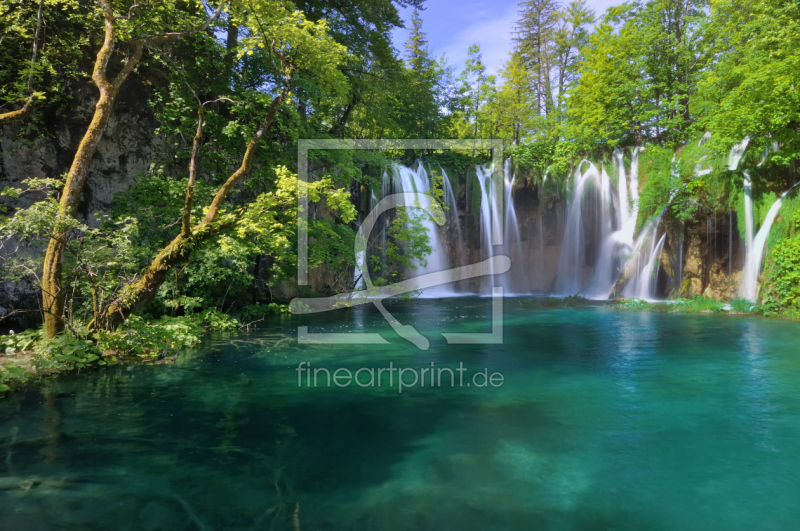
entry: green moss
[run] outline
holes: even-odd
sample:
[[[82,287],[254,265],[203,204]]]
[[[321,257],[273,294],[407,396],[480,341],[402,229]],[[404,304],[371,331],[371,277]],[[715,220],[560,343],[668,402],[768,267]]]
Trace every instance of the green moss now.
[[[644,152],[640,155],[639,168],[639,180],[641,188],[639,200],[639,216],[638,227],[641,227],[648,218],[660,212],[667,203],[673,191],[677,189],[681,182],[673,173],[673,163],[674,153],[671,149],[648,145]]]

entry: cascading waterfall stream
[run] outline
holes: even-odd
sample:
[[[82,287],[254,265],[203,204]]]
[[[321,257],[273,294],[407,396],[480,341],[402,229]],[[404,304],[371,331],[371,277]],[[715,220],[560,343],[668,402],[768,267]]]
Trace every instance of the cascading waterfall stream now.
[[[586,271],[584,222],[583,218],[584,196],[588,186],[592,185],[599,196],[599,210],[596,214],[601,232],[610,225],[611,207],[610,202],[610,185],[607,174],[601,173],[595,165],[587,160],[583,160],[575,171],[573,188],[568,209],[567,222],[563,239],[559,267],[559,272],[556,283],[555,293],[566,295],[573,295],[582,293],[592,286]],[[581,167],[585,164],[589,164],[588,169],[581,174]],[[602,234],[601,241],[605,239]]]
[[[429,244],[432,250],[431,254],[427,258],[427,265],[418,264],[418,268],[415,272],[415,276],[446,270],[450,267],[445,247],[441,244],[437,225],[428,215],[422,215],[419,220],[430,238]],[[412,192],[425,193],[430,192],[430,180],[420,160],[415,170],[406,166],[398,165],[393,165],[393,171],[395,182],[395,188],[397,192],[408,193]],[[452,286],[444,285],[426,289],[422,295],[428,297],[435,297],[448,296],[454,294]],[[413,209],[409,209],[411,215],[416,215]]]
[[[492,242],[492,225],[500,223],[500,217],[498,213],[497,195],[495,184],[492,178],[492,172],[484,164],[475,168],[481,194],[480,213],[480,236],[482,256],[485,260],[494,256]],[[491,270],[492,276],[495,272]]]
[[[781,208],[783,201],[797,185],[797,183],[783,193],[771,206],[762,225],[747,251],[745,263],[740,283],[739,292],[739,296],[752,302],[757,302],[757,291],[758,279],[761,273],[762,257],[768,236],[772,226]]]
[[[746,230],[745,239],[745,245],[746,253],[749,254],[753,245],[753,237],[754,227],[752,197],[752,188],[750,176],[747,171],[743,171],[744,179],[744,202]],[[746,136],[740,143],[733,146],[728,157],[728,169],[731,171],[736,171],[747,147],[750,141],[750,137]]]
[[[622,296],[650,300],[655,297],[657,282],[657,274],[661,259],[664,244],[666,240],[666,233],[662,235],[660,239],[656,239],[660,223],[676,194],[678,190],[673,190],[666,204],[658,214],[647,222],[634,243],[633,259],[629,260],[625,267],[625,276],[628,280],[622,292]],[[674,180],[679,179],[679,168],[673,156],[671,173]]]
[[[624,152],[614,150],[611,165],[601,166],[584,159],[568,176],[565,206],[544,203],[542,189],[552,177],[549,168],[545,173],[539,193],[539,211],[533,215],[527,210],[519,210],[514,197],[537,197],[523,188],[515,191],[516,181],[510,159],[505,162],[501,171],[486,165],[475,166],[475,178],[479,186],[468,194],[480,193],[480,209],[474,218],[459,216],[459,206],[470,202],[464,189],[458,197],[454,192],[455,184],[442,168],[443,201],[449,221],[441,228],[426,217],[420,221],[428,232],[433,252],[427,258],[427,266],[414,272],[413,277],[504,254],[512,259],[512,270],[494,278],[487,276],[480,280],[426,290],[425,296],[450,296],[460,292],[478,291],[486,294],[490,286],[501,285],[507,293],[530,293],[535,290],[565,295],[581,294],[589,298],[606,299],[617,295],[653,300],[657,291],[657,275],[668,237],[659,231],[666,208],[652,218],[637,232],[639,190],[638,169],[641,147],[631,151],[630,168],[626,173]],[[745,217],[750,219],[749,236],[745,235],[748,250],[741,288],[752,299],[769,228],[777,215],[778,203],[757,236],[753,236],[752,185],[745,171]],[[395,165],[372,196],[370,203],[374,205],[381,196],[404,191],[429,192],[431,185],[430,176],[421,161],[411,167]],[[749,143],[747,138],[732,149],[726,162],[730,169],[737,169]],[[680,237],[674,244],[676,276],[672,282],[683,280],[683,241]],[[561,247],[546,246],[546,231],[555,231],[561,239]],[[701,158],[693,172],[699,176],[711,171]],[[493,245],[492,230],[502,230],[503,244]],[[385,247],[386,230],[374,234]],[[732,237],[729,233],[728,254],[732,253]],[[733,216],[729,212],[728,223],[732,226]],[[717,218],[713,221],[716,240]],[[552,217],[545,223],[545,213]],[[354,281],[361,272],[354,271]],[[710,217],[707,229],[712,230]],[[467,222],[475,219],[475,226]]]
[[[634,236],[638,214],[638,156],[640,148],[636,147],[632,151],[631,174],[631,181],[629,185],[624,166],[624,154],[619,150],[615,149],[613,159],[617,168],[618,182],[617,187],[616,222],[619,229],[612,232],[610,236],[603,242],[599,259],[596,267],[592,285],[587,292],[590,297],[602,299],[606,299],[611,296],[619,276],[620,266],[624,266],[625,257],[629,255],[634,248]]]
[[[618,280],[620,271],[625,271],[628,286],[626,292],[636,297],[652,299],[655,293],[655,282],[650,281],[657,265],[665,239],[655,240],[661,216],[647,225],[638,238],[634,238],[638,213],[638,158],[641,148],[632,149],[630,179],[626,176],[623,152],[615,150],[613,158],[617,171],[617,181],[616,194],[612,193],[610,180],[604,168],[600,170],[591,162],[583,161],[574,172],[574,184],[568,207],[567,224],[563,241],[556,292],[563,295],[584,294],[589,298],[606,299],[612,295]],[[583,231],[585,223],[594,228],[600,247],[593,264],[586,264],[586,236]],[[588,208],[585,198],[591,185],[596,200],[594,212]],[[582,174],[580,169],[586,164],[590,165]],[[592,274],[590,279],[587,273],[589,268]]]
[[[483,292],[487,292],[491,285],[499,284],[507,294],[516,291],[526,291],[525,286],[525,271],[519,226],[513,199],[514,176],[511,171],[511,159],[504,164],[502,175],[493,173],[486,165],[476,166],[476,174],[481,192],[480,235],[482,258],[487,259],[499,254],[504,254],[511,258],[512,270],[500,276],[496,281],[488,278],[483,281],[484,287]],[[503,243],[496,250],[492,240],[492,229],[496,226],[502,227]],[[501,177],[503,181],[495,181]]]
[[[655,273],[659,264],[665,240],[666,234],[662,234],[661,238],[657,240],[656,238],[661,219],[666,211],[666,206],[657,216],[649,221],[641,232],[634,246],[633,258],[628,261],[624,274],[629,279],[622,291],[622,295],[629,298],[654,299],[656,280]]]
[[[458,212],[457,201],[449,178],[445,170],[440,167],[441,173],[442,173],[444,193],[444,204],[447,208],[446,213],[448,222],[453,221],[456,227],[456,233],[460,242],[461,238],[461,230]]]

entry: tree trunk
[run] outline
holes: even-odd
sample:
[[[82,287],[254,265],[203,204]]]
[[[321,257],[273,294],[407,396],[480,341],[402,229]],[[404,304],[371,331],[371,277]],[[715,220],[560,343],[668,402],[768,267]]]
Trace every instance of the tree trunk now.
[[[195,136],[193,142],[193,148],[190,163],[189,176],[182,220],[181,234],[187,238],[191,233],[191,211],[193,204],[193,199],[194,187],[196,179],[198,158],[202,142],[204,119],[203,105],[201,104],[198,109],[198,124]]]
[[[62,262],[70,232],[61,228],[65,219],[76,215],[90,164],[113,110],[114,101],[122,84],[141,58],[143,46],[141,42],[133,43],[134,49],[114,82],[110,83],[107,78],[107,66],[114,47],[114,21],[113,14],[105,2],[100,2],[104,12],[105,33],[103,45],[97,55],[92,77],[100,93],[92,120],[80,143],[67,176],[66,182],[61,196],[59,217],[50,240],[45,257],[42,280],[43,307],[45,320],[44,326],[47,337],[53,337],[63,330],[65,299],[62,287]]]
[[[232,189],[252,167],[252,158],[263,136],[273,123],[279,107],[288,93],[295,67],[290,65],[284,79],[284,85],[281,91],[272,101],[261,126],[249,142],[240,166],[227,180],[218,191],[214,197],[203,220],[189,231],[182,230],[166,247],[159,252],[140,280],[126,288],[117,299],[110,304],[105,313],[101,323],[94,323],[95,328],[102,324],[106,329],[114,329],[124,322],[131,313],[148,305],[155,297],[160,287],[165,280],[170,269],[187,258],[196,247],[232,224],[232,222],[218,223],[216,219],[225,198]],[[197,133],[201,133],[200,126]]]
[[[360,103],[360,98],[355,94],[354,94],[345,109],[341,117],[334,126],[329,129],[329,134],[334,137],[341,135],[354,109]],[[303,107],[305,110],[305,105],[303,102]],[[304,118],[305,114],[303,114]]]
[[[205,23],[187,31],[156,36],[143,40],[139,39],[128,41],[131,48],[121,70],[111,83],[108,78],[108,64],[114,48],[115,32],[115,15],[108,0],[97,0],[103,13],[104,23],[104,41],[97,55],[93,69],[92,78],[100,93],[93,117],[73,159],[61,197],[59,215],[45,255],[42,279],[42,298],[44,317],[44,328],[47,337],[53,337],[64,329],[65,294],[62,287],[63,258],[70,232],[63,229],[63,221],[76,215],[91,162],[113,111],[114,102],[123,83],[141,60],[144,44],[162,44],[178,40],[186,35],[207,29],[219,16],[226,2],[220,3],[216,10]]]

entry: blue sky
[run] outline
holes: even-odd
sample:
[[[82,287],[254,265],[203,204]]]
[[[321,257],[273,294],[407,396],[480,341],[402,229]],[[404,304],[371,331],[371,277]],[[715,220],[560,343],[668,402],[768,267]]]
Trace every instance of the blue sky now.
[[[505,61],[512,46],[510,32],[514,27],[517,15],[518,0],[425,0],[426,9],[421,13],[423,20],[423,31],[427,34],[430,46],[435,56],[446,55],[450,64],[455,66],[456,72],[460,72],[466,59],[469,46],[476,43],[480,46],[484,62],[491,73],[496,73]],[[607,7],[622,4],[624,0],[588,0],[587,4],[599,15],[603,13]],[[404,52],[403,45],[408,36],[408,29],[394,31],[393,38],[395,47]],[[406,22],[406,26],[410,27],[411,10],[403,10],[400,15]]]

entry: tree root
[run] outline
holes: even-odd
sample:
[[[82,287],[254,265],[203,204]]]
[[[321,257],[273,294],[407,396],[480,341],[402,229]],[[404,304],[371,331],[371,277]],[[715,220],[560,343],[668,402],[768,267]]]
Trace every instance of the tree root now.
[[[59,489],[68,488],[71,483],[65,479],[56,480],[37,477],[35,476],[23,479],[24,478],[13,476],[0,477],[0,491],[9,490],[14,490],[19,489],[27,492],[31,490],[35,487],[43,487]]]
[[[173,498],[180,504],[188,515],[192,522],[202,531],[211,531],[211,529],[198,515],[187,501],[177,495],[173,494]]]

